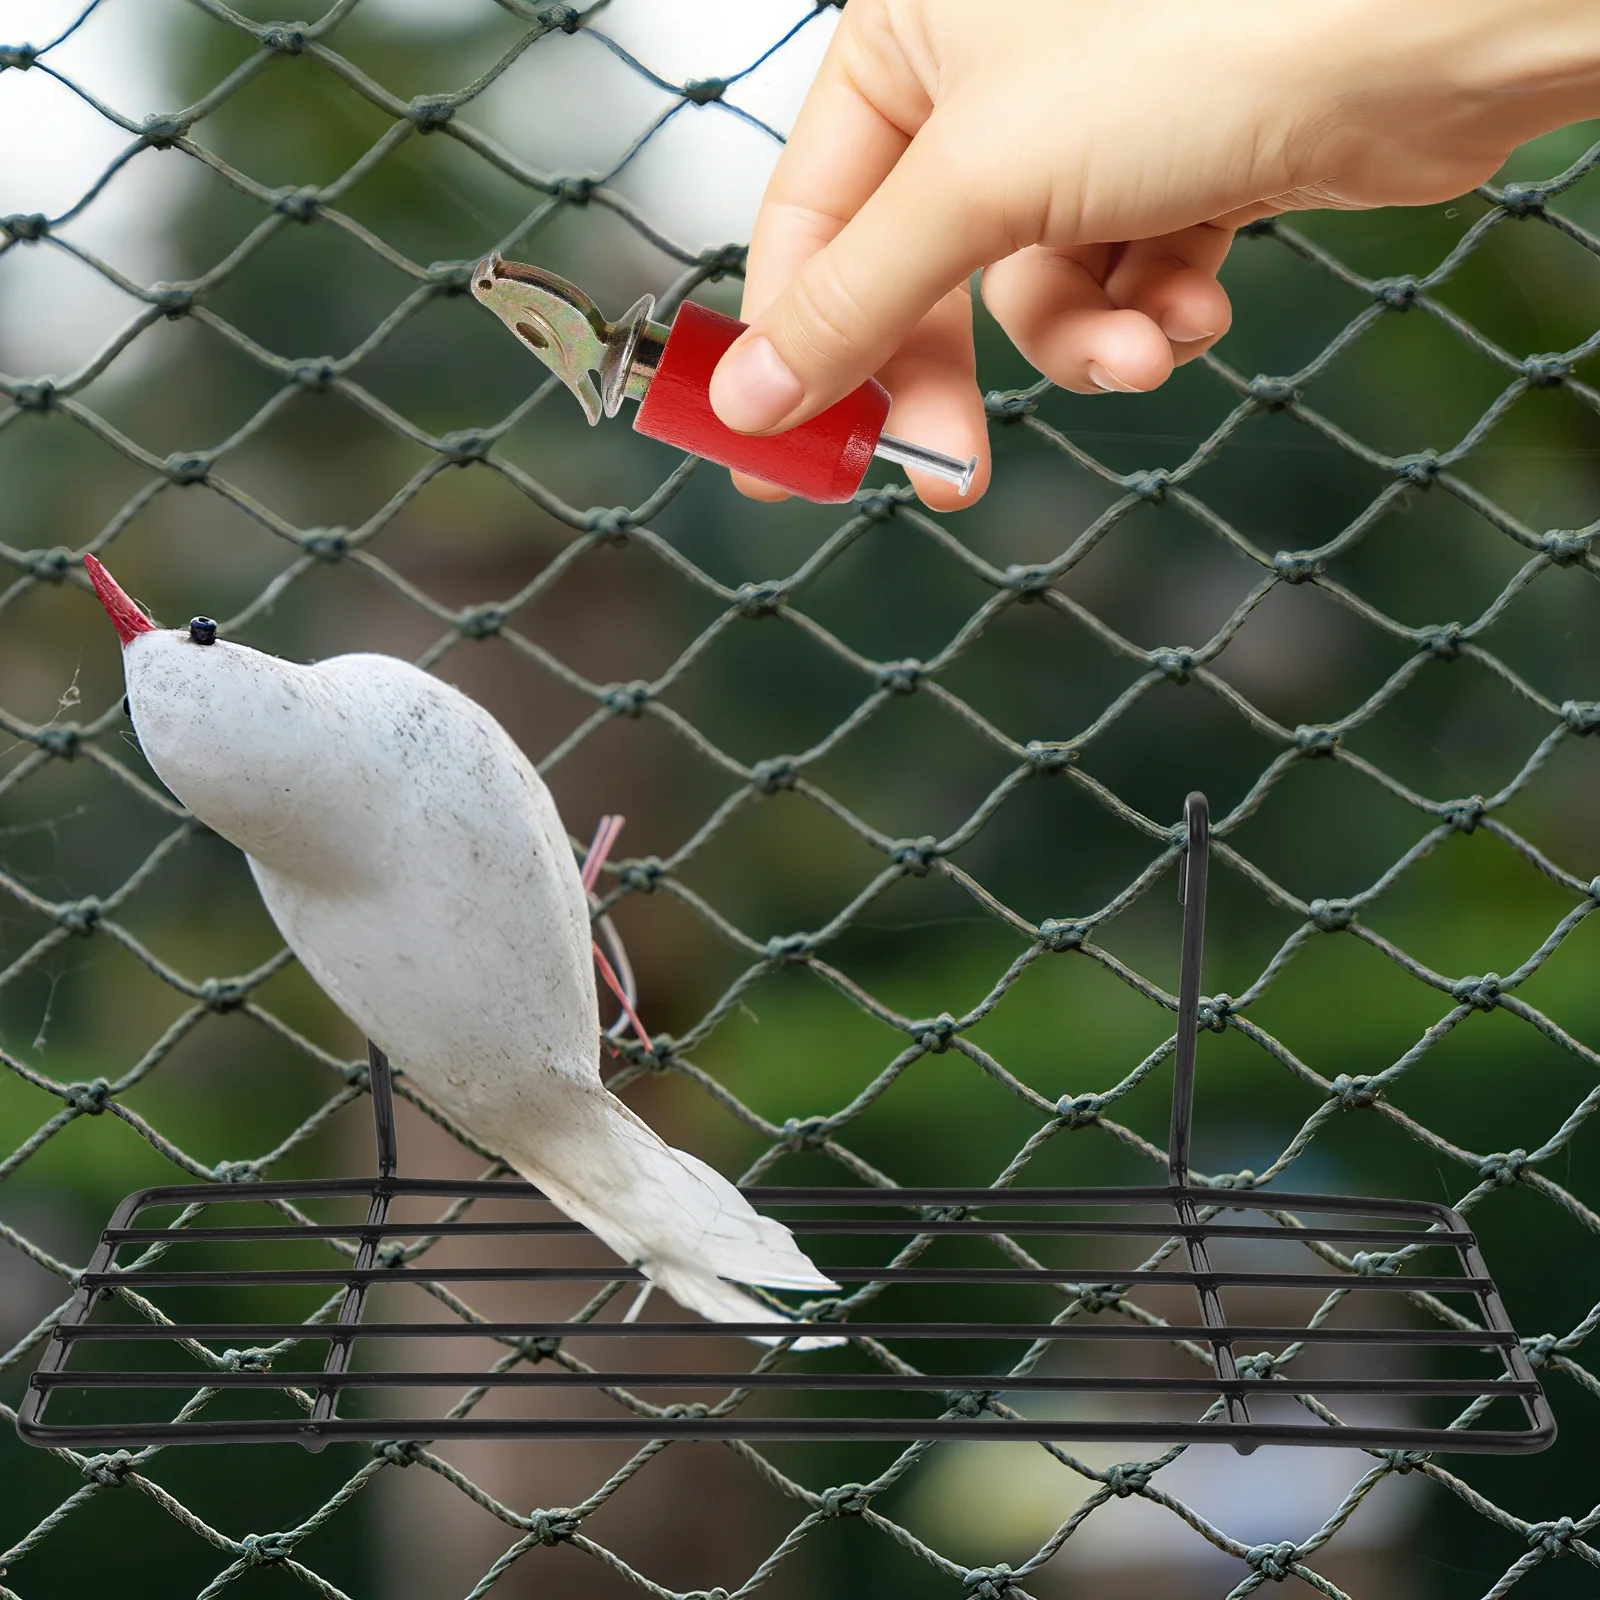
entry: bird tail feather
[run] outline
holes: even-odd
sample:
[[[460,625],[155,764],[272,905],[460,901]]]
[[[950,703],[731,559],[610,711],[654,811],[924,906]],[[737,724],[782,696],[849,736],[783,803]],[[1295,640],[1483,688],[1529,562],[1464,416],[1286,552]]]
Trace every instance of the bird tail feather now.
[[[548,1122],[542,1129],[537,1157],[522,1161],[514,1151],[504,1152],[519,1172],[626,1261],[638,1263],[645,1277],[683,1306],[713,1321],[785,1323],[783,1312],[738,1288],[738,1284],[801,1290],[831,1290],[839,1287],[812,1263],[783,1224],[756,1211],[733,1184],[697,1157],[669,1146],[622,1102],[603,1090],[560,1132]],[[796,1339],[796,1350],[842,1344],[841,1338]],[[760,1342],[779,1343],[781,1335]]]

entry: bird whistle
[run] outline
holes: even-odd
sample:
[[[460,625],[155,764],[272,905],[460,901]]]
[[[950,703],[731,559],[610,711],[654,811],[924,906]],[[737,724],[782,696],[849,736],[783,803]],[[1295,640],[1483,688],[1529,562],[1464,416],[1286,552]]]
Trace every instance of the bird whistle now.
[[[978,458],[963,461],[882,432],[891,401],[882,385],[871,379],[813,418],[780,434],[762,437],[737,433],[721,422],[711,407],[708,391],[713,369],[746,325],[696,303],[684,302],[669,327],[651,319],[654,297],[644,296],[616,323],[608,322],[589,298],[573,284],[537,267],[504,261],[495,253],[478,265],[473,278],[474,297],[487,307],[573,391],[592,425],[617,414],[626,399],[639,402],[633,426],[642,433],[816,502],[841,503],[856,494],[874,455],[949,481],[967,494]]]

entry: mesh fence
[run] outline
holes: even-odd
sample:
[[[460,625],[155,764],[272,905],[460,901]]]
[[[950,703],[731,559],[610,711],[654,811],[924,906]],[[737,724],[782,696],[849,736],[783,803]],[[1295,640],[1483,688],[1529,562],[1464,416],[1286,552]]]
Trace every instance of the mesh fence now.
[[[682,248],[618,178],[689,107],[780,137],[736,103],[743,73],[674,83],[606,37],[604,11],[498,0],[516,29],[499,56],[454,91],[393,95],[340,47],[358,4],[342,0],[313,23],[261,23],[212,0],[193,0],[237,62],[185,109],[138,122],[61,76],[128,144],[71,211],[0,217],[0,257],[29,251],[71,256],[137,303],[115,338],[68,376],[3,375],[0,438],[82,429],[134,476],[115,512],[52,546],[31,536],[48,504],[4,528],[0,631],[23,637],[30,608],[86,651],[110,648],[81,567],[84,548],[118,564],[151,512],[181,489],[272,534],[280,554],[224,631],[254,641],[296,597],[353,569],[435,634],[418,659],[431,670],[490,640],[528,684],[559,686],[581,710],[538,752],[552,780],[624,725],[654,725],[721,787],[669,848],[612,862],[604,904],[626,920],[665,906],[710,931],[729,978],[675,1034],[621,1047],[613,1087],[653,1078],[661,1105],[713,1102],[757,1149],[744,1182],[798,1160],[823,1181],[912,1182],[891,1141],[863,1156],[856,1130],[920,1073],[969,1066],[962,1095],[1005,1099],[1013,1154],[984,1173],[932,1173],[949,1181],[1038,1182],[1060,1155],[1110,1148],[1119,1172],[1159,1182],[1162,1082],[1172,1007],[1172,948],[1117,936],[1158,899],[1167,918],[1189,770],[1174,770],[1157,809],[1122,792],[1115,741],[1150,702],[1182,691],[1174,769],[1229,727],[1225,767],[1212,769],[1219,875],[1273,944],[1236,992],[1210,995],[1201,1017],[1258,1074],[1294,1089],[1298,1123],[1259,1169],[1209,1173],[1214,1184],[1260,1187],[1345,1136],[1422,1157],[1423,1185],[1538,1261],[1507,1295],[1565,1432],[1560,1474],[1523,1477],[1391,1453],[1354,1465],[1317,1526],[1285,1527],[1275,1542],[1241,1539],[1163,1487],[1182,1452],[1106,1466],[1043,1446],[1076,1509],[1025,1559],[956,1559],[897,1515],[897,1498],[947,1447],[915,1446],[844,1481],[804,1478],[781,1453],[729,1448],[790,1521],[766,1557],[698,1592],[725,1600],[803,1567],[810,1543],[846,1521],[926,1574],[915,1591],[998,1597],[1039,1592],[1104,1506],[1138,1496],[1234,1561],[1233,1595],[1290,1577],[1339,1596],[1323,1567],[1401,1474],[1484,1529],[1499,1579],[1451,1578],[1447,1593],[1582,1592],[1581,1563],[1600,1567],[1596,1480],[1581,1438],[1593,1438],[1600,1384],[1584,1351],[1599,1322],[1600,1220],[1581,1176],[1600,1055],[1575,1034],[1593,1015],[1537,988],[1600,901],[1591,843],[1561,810],[1573,744],[1600,727],[1589,648],[1549,623],[1562,605],[1592,606],[1597,521],[1543,532],[1470,475],[1516,407],[1556,399],[1592,429],[1600,393],[1579,376],[1600,331],[1551,354],[1517,355],[1452,307],[1451,282],[1505,230],[1527,230],[1572,273],[1592,270],[1600,245],[1568,203],[1599,183],[1600,145],[1554,177],[1483,190],[1431,271],[1379,278],[1344,263],[1312,225],[1267,221],[1241,249],[1292,254],[1306,298],[1354,308],[1314,355],[1280,376],[1247,376],[1222,351],[1203,360],[1214,426],[1160,466],[1124,471],[1045,383],[989,394],[1001,509],[1008,473],[1060,490],[1060,510],[1032,525],[1032,560],[995,560],[962,521],[931,518],[898,486],[866,491],[843,515],[744,510],[748,524],[779,517],[799,556],[784,576],[728,582],[671,523],[675,504],[705,484],[686,461],[630,506],[577,507],[519,462],[509,443],[531,415],[571,405],[551,379],[490,425],[435,431],[403,416],[365,377],[441,301],[465,324],[470,265],[491,247],[536,259],[552,227],[601,212],[679,267],[665,306],[741,270],[741,248]],[[0,1166],[7,1184],[100,1120],[120,1119],[172,1175],[231,1184],[283,1172],[364,1100],[364,1066],[318,1040],[293,992],[279,1005],[286,954],[196,977],[205,949],[141,932],[140,906],[207,892],[182,865],[198,831],[129,751],[119,703],[44,719],[0,709],[10,739],[0,790],[12,807],[0,991],[46,977],[51,994],[112,945],[178,1004],[146,1038],[133,1023],[90,1078],[63,1082],[15,1027],[0,1056],[32,1129]],[[57,1455],[61,1498],[37,1523],[4,1514],[1,1595],[33,1594],[27,1575],[110,1495],[139,1495],[214,1554],[205,1596],[282,1571],[333,1597],[331,1542],[388,1474],[429,1472],[504,1528],[505,1550],[470,1592],[515,1582],[560,1545],[663,1597],[682,1593],[593,1533],[609,1503],[648,1493],[673,1453],[653,1444],[544,1509],[516,1509],[430,1448],[394,1444],[365,1458],[314,1508],[268,1533],[192,1511],[171,1489],[174,1454]],[[591,33],[664,99],[604,177],[556,178],[474,126],[473,106],[506,72]],[[272,348],[217,309],[230,282],[281,233],[328,229],[410,289],[380,304],[343,355],[307,360]],[[1351,348],[1404,317],[1442,331],[1493,391],[1451,443],[1392,454],[1316,403]],[[493,475],[562,538],[532,578],[499,598],[455,603],[381,553],[386,533],[454,467],[449,489]],[[203,167],[246,207],[250,224],[183,282],[136,283],[74,239],[125,167],[163,151]],[[294,494],[236,480],[229,467],[308,393],[349,406],[423,458],[373,513],[347,527],[306,526]],[[326,1086],[300,1119],[253,1154],[219,1161],[158,1117],[155,1085],[181,1049],[243,1019],[267,1042],[264,1070],[306,1061]],[[113,422],[89,392],[141,339],[171,323],[201,327],[265,381],[264,397],[234,431],[162,450],[140,412]],[[456,258],[423,264],[360,221],[344,199],[425,134],[492,168],[523,198],[520,222],[499,234],[460,232]],[[380,131],[333,181],[267,184],[208,145],[207,124],[266,74],[325,73]],[[1501,973],[1442,969],[1385,932],[1382,912],[1441,855],[1498,842],[1502,881],[1549,915]],[[814,1113],[815,1082],[723,1072],[718,1042],[771,980],[813,982],[866,1026],[876,1066],[832,1110]],[[794,636],[853,704],[793,755],[700,724],[693,685],[754,629]],[[1149,573],[1073,586],[1101,550],[1156,517],[1220,551],[1250,576],[1201,644],[1148,647],[1112,616]],[[1286,590],[1312,591],[1388,654],[1371,683],[1341,677],[1338,713],[1297,725],[1226,669],[1262,616]],[[575,664],[540,607],[578,574],[624,547],[659,591],[689,596],[694,632],[626,682]],[[928,1016],[877,993],[849,954],[911,880],[949,892],[938,908],[983,921],[988,978]],[[1240,460],[1247,481],[1268,428],[1292,429],[1349,468],[1355,488],[1330,537],[1301,549],[1259,541],[1205,486],[1218,460]],[[1374,729],[1408,695],[1431,721],[1469,664],[1516,713],[1493,747],[1505,768],[1478,793],[1430,793],[1395,772]],[[1048,914],[997,850],[1044,780],[1067,788],[1133,870],[1097,908]],[[1109,1066],[1086,1047],[1040,1060],[987,1034],[1042,969],[1093,966],[1152,1031],[1147,1053]],[[807,931],[748,925],[742,889],[701,869],[759,808],[783,804],[801,858],[832,850],[850,865],[818,867],[834,901]],[[1318,1070],[1331,1052],[1273,1025],[1273,997],[1338,941],[1374,962],[1322,1016],[1320,1044],[1393,979],[1411,1042],[1362,1073]],[[1495,585],[1463,623],[1416,620],[1457,602],[1468,534],[1442,542],[1400,604],[1374,602],[1351,561],[1425,496],[1494,547]],[[140,840],[138,865],[114,884],[62,865],[55,893],[23,861],[57,798],[33,813],[27,799],[70,764],[96,779],[84,809],[100,834]],[[974,668],[1024,606],[1032,640],[1060,636],[1102,663],[1100,703],[1012,705]],[[1491,1131],[1553,1083],[1563,1110],[1517,1149],[1451,1137],[1451,1038],[1492,1027],[1497,1069],[1464,1082],[1491,1100]],[[901,836],[871,817],[931,814],[920,799],[959,736],[985,781],[950,827]],[[1367,827],[1402,846],[1361,883],[1311,885],[1321,832]],[[936,730],[831,784],[829,761],[914,703]],[[853,630],[833,626],[807,597],[873,546],[890,553],[866,574]],[[926,601],[944,640],[915,658],[873,650],[870,634]],[[0,1223],[5,1245],[70,1289],[76,1268],[22,1212]],[[44,73],[93,5],[53,42],[0,48],[0,81]],[[59,1305],[0,1355],[0,1370],[20,1385],[59,1315]],[[1496,643],[1529,607],[1541,638],[1532,674]],[[583,659],[642,658],[637,643],[604,633]],[[1288,853],[1245,846],[1258,817],[1294,842]],[[823,7],[774,40],[750,73],[818,23]],[[1343,783],[1319,812],[1304,786],[1327,773]],[[1315,520],[1293,504],[1256,521],[1273,528]],[[946,574],[936,605],[914,581],[922,567]],[[1272,671],[1293,677],[1292,640]],[[1224,1115],[1247,1121],[1249,1090]],[[1574,1588],[1539,1588],[1556,1568]]]

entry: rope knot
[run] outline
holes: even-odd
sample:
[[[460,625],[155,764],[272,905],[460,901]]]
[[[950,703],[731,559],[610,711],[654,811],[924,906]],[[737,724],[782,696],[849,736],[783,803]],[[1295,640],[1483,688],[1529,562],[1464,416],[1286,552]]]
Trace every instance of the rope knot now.
[[[26,243],[37,242],[48,234],[50,227],[49,219],[43,213],[18,213],[0,217],[0,230],[12,241]]]
[[[1334,729],[1322,726],[1300,725],[1293,732],[1293,742],[1297,751],[1311,759],[1331,756],[1341,743],[1342,735]]]
[[[677,1058],[677,1042],[671,1034],[658,1032],[652,1035],[651,1049],[644,1057],[652,1071],[660,1072],[666,1070],[672,1061]]]
[[[55,583],[61,582],[72,567],[78,564],[78,557],[71,551],[62,546],[35,556],[28,563],[28,569],[33,577],[41,581]]]
[[[791,790],[796,782],[798,771],[794,758],[789,756],[779,756],[760,761],[751,768],[751,781],[758,793],[770,794],[783,790]]]
[[[102,1488],[120,1487],[134,1464],[132,1455],[123,1449],[112,1452],[91,1457],[83,1462],[80,1469],[85,1478]]]
[[[110,1095],[110,1085],[105,1078],[96,1078],[93,1083],[70,1083],[61,1092],[61,1098],[83,1117],[97,1117],[106,1107],[106,1102]]]
[[[878,669],[877,680],[880,687],[894,693],[907,694],[914,693],[925,676],[926,670],[922,663],[914,659],[904,660],[885,664]]]
[[[212,463],[211,458],[200,454],[179,453],[170,454],[162,464],[162,468],[169,480],[176,485],[185,486],[205,481]]]
[[[619,714],[637,719],[653,697],[649,684],[639,680],[635,680],[629,684],[612,686],[604,696],[604,703]]]
[[[661,1415],[665,1418],[676,1420],[693,1420],[706,1418],[710,1412],[709,1406],[703,1403],[675,1403],[662,1408]]]
[[[1037,397],[1022,391],[989,391],[984,398],[984,406],[987,417],[1002,424],[1014,424],[1035,413],[1038,405]]]
[[[809,953],[811,936],[804,933],[795,933],[788,935],[775,935],[768,939],[765,946],[765,955],[768,960],[781,961],[791,961],[803,959]]]
[[[1007,568],[1003,576],[1003,584],[1026,599],[1043,592],[1051,586],[1052,574],[1049,567],[1041,564],[1019,565],[1013,564]]]
[[[258,1348],[239,1350],[230,1348],[224,1351],[221,1358],[222,1369],[229,1371],[264,1371],[270,1369],[270,1358],[267,1352]]]
[[[305,552],[330,563],[338,562],[350,549],[349,531],[340,527],[313,529],[301,541],[301,547]]]
[[[974,1419],[982,1415],[989,1407],[990,1402],[998,1397],[998,1391],[988,1390],[954,1390],[945,1392],[946,1408],[963,1417]]]
[[[1163,467],[1130,476],[1124,483],[1127,490],[1150,504],[1162,504],[1166,500],[1171,481],[1169,473]]]
[[[314,392],[325,392],[330,388],[338,374],[336,360],[330,356],[303,359],[294,365],[291,376],[301,388]]]
[[[563,177],[552,181],[551,192],[555,198],[576,206],[585,206],[592,196],[595,186],[594,179],[587,177]]]
[[[289,55],[299,55],[305,46],[307,24],[302,21],[288,24],[271,24],[264,28],[259,36],[262,48]]]
[[[437,442],[437,449],[453,464],[462,465],[482,459],[487,455],[494,442],[493,434],[484,429],[461,429],[446,434]]]
[[[282,1561],[292,1553],[293,1542],[288,1535],[281,1533],[271,1533],[266,1535],[246,1534],[240,1539],[237,1546],[238,1556],[245,1564],[251,1566],[272,1564]]]
[[[709,282],[719,282],[729,274],[743,276],[748,253],[748,245],[736,243],[728,243],[719,246],[709,247],[702,251],[697,259],[697,264],[707,275]]]
[[[381,1266],[391,1270],[403,1267],[408,1259],[408,1248],[403,1242],[395,1241],[380,1247],[375,1257]]]
[[[1237,1359],[1236,1363],[1239,1374],[1243,1377],[1258,1381],[1264,1381],[1273,1377],[1277,1369],[1277,1358],[1269,1352],[1260,1352]]]
[[[517,1347],[528,1360],[536,1364],[540,1361],[555,1356],[560,1350],[563,1340],[558,1336],[547,1335],[516,1341]]]
[[[1543,1368],[1560,1347],[1560,1342],[1554,1334],[1546,1333],[1535,1337],[1522,1339],[1521,1343],[1530,1365],[1536,1368]]]
[[[820,1496],[821,1509],[827,1517],[857,1516],[866,1510],[871,1497],[861,1483],[852,1482],[840,1485],[823,1491]]]
[[[1091,1095],[1063,1096],[1057,1101],[1056,1112],[1063,1125],[1071,1131],[1096,1123],[1107,1102],[1103,1096]]]
[[[1345,1110],[1369,1107],[1378,1098],[1379,1090],[1373,1087],[1370,1077],[1363,1075],[1352,1076],[1341,1072],[1333,1081],[1331,1087],[1333,1095]]]
[[[1318,898],[1311,901],[1308,907],[1309,920],[1322,932],[1342,931],[1354,920],[1355,912],[1347,900]]]
[[[445,295],[453,297],[467,293],[471,283],[474,263],[457,261],[437,261],[430,264],[426,272],[427,281],[441,289]]]
[[[1490,1011],[1496,1007],[1501,992],[1499,974],[1489,973],[1480,977],[1476,976],[1463,977],[1452,986],[1452,994],[1458,1003],[1465,1004],[1482,1011]]]
[[[58,925],[79,936],[87,936],[93,931],[103,913],[103,903],[96,897],[90,896],[76,901],[64,902],[55,908],[53,918]]]
[[[964,1575],[963,1582],[968,1595],[975,1600],[1003,1600],[1017,1588],[1011,1568],[1007,1563],[999,1563],[991,1567],[969,1569]]]
[[[1429,651],[1437,658],[1444,661],[1454,661],[1459,657],[1462,640],[1462,628],[1460,622],[1451,622],[1446,624],[1425,628],[1418,631],[1416,641],[1419,649]]]
[[[1531,1525],[1527,1532],[1527,1539],[1530,1547],[1548,1558],[1561,1556],[1569,1553],[1577,1532],[1573,1519],[1566,1515],[1554,1521]]]
[[[912,1029],[923,1048],[930,1053],[945,1053],[950,1041],[958,1031],[957,1021],[949,1012],[943,1012],[935,1018],[911,1024]]]
[[[1520,1147],[1509,1152],[1492,1154],[1482,1159],[1478,1164],[1478,1170],[1481,1177],[1492,1182],[1497,1187],[1508,1187],[1516,1183],[1528,1165],[1527,1152]]]
[[[1376,281],[1372,286],[1372,297],[1387,309],[1404,312],[1411,309],[1421,291],[1421,286],[1417,278],[1411,275],[1402,275]]]
[[[679,92],[684,101],[697,106],[704,106],[720,100],[728,86],[727,80],[713,77],[701,80],[693,80],[683,85]]]
[[[1181,685],[1191,681],[1195,665],[1193,653],[1185,648],[1162,647],[1151,652],[1148,657],[1149,663],[1166,676],[1173,683]]]
[[[1283,1581],[1290,1573],[1292,1567],[1298,1560],[1300,1553],[1297,1546],[1291,1542],[1286,1541],[1273,1545],[1260,1544],[1249,1548],[1245,1553],[1245,1559],[1251,1567],[1273,1581]]]
[[[1564,722],[1571,731],[1580,735],[1588,734],[1600,728],[1600,702],[1567,701],[1562,705],[1561,711]]]
[[[1574,531],[1550,530],[1543,535],[1540,542],[1542,551],[1552,563],[1561,566],[1569,566],[1581,560],[1588,552],[1596,535],[1591,531]]]
[[[238,1009],[245,1001],[248,994],[248,986],[240,979],[221,979],[212,977],[203,980],[198,989],[198,999],[211,1011],[224,1013]]]
[[[915,840],[903,839],[895,842],[891,851],[891,860],[909,875],[920,877],[926,876],[934,863],[940,858],[936,839],[932,836],[924,836]]]
[[[1249,380],[1247,391],[1249,398],[1268,409],[1279,410],[1292,403],[1298,398],[1298,392],[1288,379],[1258,375]]]
[[[1256,1187],[1256,1176],[1251,1169],[1242,1169],[1236,1173],[1215,1175],[1210,1182],[1210,1187],[1228,1189],[1251,1190]]]
[[[580,15],[576,9],[568,5],[556,5],[547,7],[538,13],[536,19],[539,24],[548,29],[558,29],[569,34],[574,33],[579,25]]]
[[[890,488],[868,493],[853,502],[853,508],[856,515],[871,523],[880,524],[891,520],[899,510],[903,495],[908,497],[911,493],[909,486],[903,491]]]
[[[1081,947],[1089,932],[1088,926],[1079,922],[1047,917],[1038,927],[1038,936],[1048,949],[1054,952],[1063,952]]]
[[[1442,808],[1443,819],[1453,828],[1461,832],[1471,834],[1484,817],[1487,807],[1483,797],[1475,795],[1449,802]]]
[[[1049,775],[1060,772],[1076,762],[1078,755],[1077,749],[1069,744],[1057,741],[1031,740],[1025,748],[1025,760],[1030,771]]]
[[[36,744],[48,753],[69,760],[73,759],[79,752],[82,735],[82,729],[76,724],[54,724],[40,728],[36,735]]]
[[[569,1538],[578,1530],[581,1520],[568,1510],[538,1510],[528,1514],[528,1533],[541,1544],[550,1546]]]
[[[1124,1463],[1111,1466],[1106,1473],[1103,1480],[1108,1488],[1119,1498],[1125,1498],[1141,1492],[1147,1486],[1153,1470],[1148,1463]]]
[[[1572,372],[1573,363],[1561,354],[1553,352],[1526,357],[1522,363],[1522,371],[1530,387],[1537,388],[1558,388]]]
[[[619,877],[624,886],[631,890],[644,893],[653,893],[667,871],[659,857],[651,856],[629,862],[620,869]]]
[[[194,285],[158,282],[151,285],[146,295],[147,302],[164,313],[169,320],[176,320],[187,314],[193,306],[196,292]]]
[[[1436,452],[1431,449],[1415,454],[1399,457],[1393,462],[1393,471],[1401,481],[1415,487],[1426,489],[1432,486],[1442,468]]]
[[[415,1464],[422,1454],[423,1446],[421,1441],[382,1441],[373,1445],[372,1452],[374,1458],[397,1467],[405,1467]]]
[[[1426,1452],[1406,1450],[1380,1451],[1382,1458],[1395,1473],[1405,1475],[1421,1468],[1426,1464],[1428,1458]]]
[[[249,1160],[225,1160],[217,1163],[213,1168],[210,1175],[214,1181],[229,1184],[239,1184],[259,1182],[260,1176],[256,1163]]]
[[[610,543],[620,547],[626,544],[628,535],[636,525],[630,510],[626,506],[593,507],[584,515],[584,531],[599,535]]]
[[[309,223],[316,217],[321,205],[321,198],[318,190],[311,186],[302,186],[282,191],[274,200],[274,210],[300,223]]]
[[[483,603],[464,608],[458,614],[455,625],[458,631],[466,638],[481,640],[498,635],[503,628],[507,619],[504,607],[494,603]]]
[[[1322,569],[1319,561],[1306,554],[1280,550],[1273,558],[1273,570],[1282,580],[1291,584],[1298,584],[1319,575]]]
[[[1212,997],[1204,997],[1199,1000],[1197,1008],[1197,1022],[1200,1027],[1219,1033],[1226,1031],[1227,1019],[1233,1012],[1232,997],[1224,992]]]
[[[147,145],[157,149],[167,149],[188,131],[190,123],[179,114],[154,114],[146,117],[141,125],[141,137]]]
[[[1076,1292],[1079,1304],[1086,1312],[1097,1313],[1120,1308],[1125,1286],[1113,1285],[1079,1285]]]
[[[20,383],[11,392],[12,401],[21,409],[26,411],[47,412],[54,408],[57,392],[55,384],[49,378]],[[11,219],[2,219],[0,223],[0,228],[4,228]]]
[[[1399,1255],[1394,1253],[1358,1251],[1350,1257],[1352,1270],[1359,1276],[1395,1276],[1403,1263]]]
[[[1546,192],[1542,185],[1527,183],[1507,183],[1500,192],[1499,205],[1508,215],[1519,220],[1542,212],[1547,198]]]
[[[735,595],[736,606],[741,615],[752,619],[776,614],[785,602],[781,583],[771,580],[760,583],[747,583],[740,586]]]
[[[36,60],[38,55],[37,47],[25,44],[18,46],[0,46],[0,70],[13,69],[20,71],[29,70]]]
[[[405,114],[421,133],[426,134],[450,121],[456,109],[453,97],[445,95],[417,96],[408,104]]]

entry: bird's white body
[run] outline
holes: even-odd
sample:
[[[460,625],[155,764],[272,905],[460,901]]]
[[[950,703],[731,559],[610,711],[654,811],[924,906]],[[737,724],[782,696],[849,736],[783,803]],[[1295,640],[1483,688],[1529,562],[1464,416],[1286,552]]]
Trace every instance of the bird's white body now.
[[[180,630],[149,630],[124,644],[130,712],[144,752],[160,778],[201,820],[245,852],[270,914],[309,973],[420,1093],[681,1304],[715,1320],[775,1320],[773,1312],[729,1282],[806,1289],[831,1287],[781,1224],[760,1216],[728,1181],[694,1157],[671,1148],[600,1082],[600,1034],[587,895],[553,799],[531,764],[491,715],[455,689],[398,659],[348,654],[304,668],[225,641],[202,646]]]

